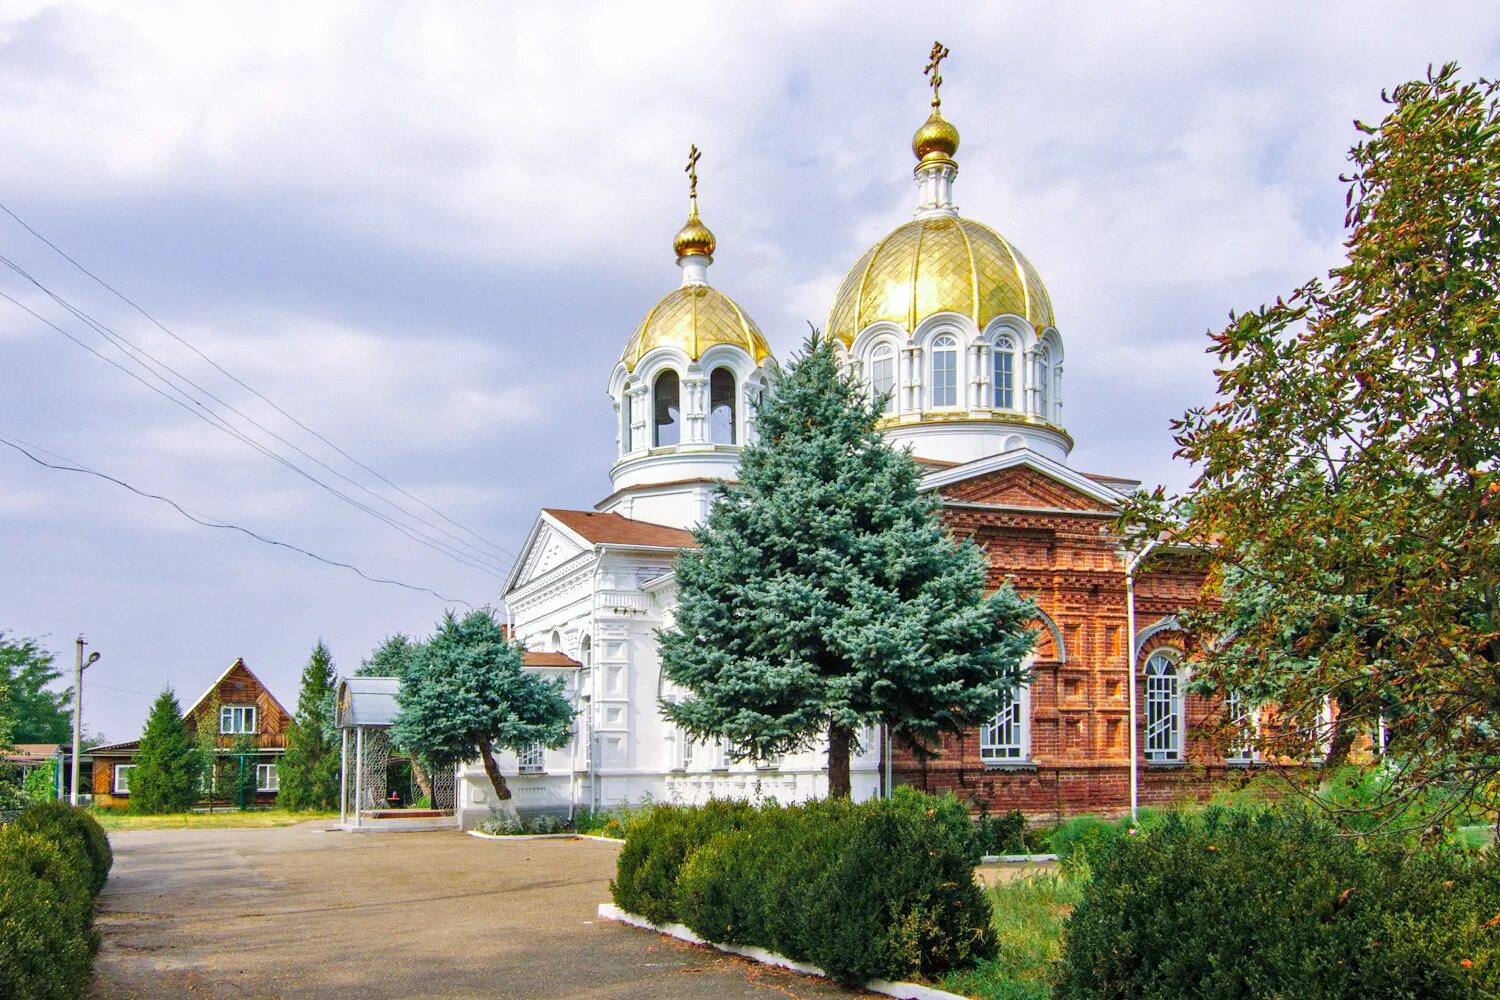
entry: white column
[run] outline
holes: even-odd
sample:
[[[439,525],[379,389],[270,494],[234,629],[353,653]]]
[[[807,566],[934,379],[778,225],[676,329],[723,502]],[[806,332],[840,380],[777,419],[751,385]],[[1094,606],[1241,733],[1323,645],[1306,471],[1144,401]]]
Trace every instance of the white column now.
[[[346,821],[347,781],[347,766],[348,732],[347,728],[341,728],[341,754],[340,761],[341,765],[340,778],[340,826],[344,825]]]
[[[355,790],[353,808],[353,820],[355,826],[361,826],[362,798],[362,778],[364,731],[363,727],[356,727],[356,755]]]

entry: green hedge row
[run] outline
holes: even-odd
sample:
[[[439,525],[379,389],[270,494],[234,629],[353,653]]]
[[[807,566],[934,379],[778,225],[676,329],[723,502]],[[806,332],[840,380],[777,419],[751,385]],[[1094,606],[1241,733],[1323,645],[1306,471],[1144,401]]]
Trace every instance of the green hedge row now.
[[[88,813],[54,801],[28,805],[16,819],[0,828],[0,1000],[59,1000],[81,996],[88,984],[99,937],[93,928],[94,898],[105,882],[113,859],[105,832]]]
[[[873,979],[936,978],[994,954],[990,904],[972,876],[979,852],[968,810],[950,795],[935,798],[901,787],[891,799],[854,804],[844,800],[820,800],[787,807],[717,801],[701,807],[657,806],[631,825],[610,890],[617,905],[657,923],[680,921],[706,939],[720,943],[762,946],[791,958],[816,964],[841,983],[858,984]]]
[[[1480,857],[1451,851],[1412,853],[1387,843],[1341,836],[1318,818],[1294,812],[1209,811],[1191,819],[1169,814],[1153,830],[1114,840],[1107,849],[1089,853],[1093,876],[1069,921],[1059,996],[1073,998],[1171,997],[1176,998],[1267,997],[1284,998],[1447,998],[1500,996],[1500,856]]]

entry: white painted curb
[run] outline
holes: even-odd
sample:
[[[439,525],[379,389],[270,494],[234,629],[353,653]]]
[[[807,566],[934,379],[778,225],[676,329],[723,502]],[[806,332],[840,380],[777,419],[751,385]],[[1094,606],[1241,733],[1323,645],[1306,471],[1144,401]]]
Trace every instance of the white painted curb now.
[[[787,969],[805,974],[828,978],[820,968],[807,963],[798,962],[759,947],[722,944],[706,941],[682,924],[655,925],[640,916],[622,910],[613,903],[600,903],[597,911],[599,918],[623,923],[664,934],[691,943],[746,957],[762,963]],[[913,983],[872,980],[865,983],[862,988],[870,992],[904,1000],[968,1000],[964,996],[928,986]]]
[[[510,841],[549,840],[555,839],[566,840],[586,840],[617,845],[623,845],[624,841],[619,839],[567,832],[548,834],[489,834],[476,830],[464,831],[472,837],[489,840]]]
[[[1002,863],[1033,863],[1054,862],[1058,860],[1058,855],[1050,854],[1012,855],[984,855],[981,859],[981,863],[987,864]]]

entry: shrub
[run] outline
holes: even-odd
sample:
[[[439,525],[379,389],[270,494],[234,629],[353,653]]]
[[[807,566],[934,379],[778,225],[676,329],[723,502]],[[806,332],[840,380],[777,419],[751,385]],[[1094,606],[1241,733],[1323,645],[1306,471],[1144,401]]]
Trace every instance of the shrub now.
[[[0,829],[0,997],[44,1000],[79,997],[86,986],[99,940],[92,928],[91,870],[79,864],[80,854],[48,840],[44,834],[11,823]]]
[[[979,849],[967,809],[951,795],[935,798],[902,787],[891,799],[855,805],[847,800],[814,801],[784,808],[771,804],[754,811],[742,804],[701,809],[660,808],[633,827],[621,856],[614,889],[617,905],[660,923],[653,913],[669,913],[714,942],[761,945],[795,959],[815,963],[835,980],[853,985],[874,978],[936,977],[994,953],[989,904],[972,876]]]
[[[102,891],[112,864],[112,853],[107,836],[102,827],[87,811],[72,807],[61,801],[52,800],[28,805],[13,823],[18,829],[37,833],[69,852],[78,852],[87,875],[91,895]]]
[[[1298,813],[1232,812],[1211,808],[1195,818],[1168,817],[1158,828],[1093,856],[1093,877],[1067,926],[1067,943],[1059,997],[1185,997],[1272,996],[1291,998],[1471,997],[1500,995],[1500,931],[1493,925],[1500,892],[1500,859],[1449,853],[1408,854],[1397,844],[1343,838],[1317,818]]]
[[[624,910],[638,914],[658,925],[677,920],[676,882],[679,872],[689,851],[707,842],[714,834],[739,827],[755,810],[743,801],[712,801],[701,807],[657,805],[648,808],[632,822],[618,861],[616,878],[610,884],[612,899]]]
[[[989,814],[986,804],[981,802],[975,828],[982,854],[1008,854],[1029,853],[1025,840],[1026,818],[1018,808],[994,817]]]

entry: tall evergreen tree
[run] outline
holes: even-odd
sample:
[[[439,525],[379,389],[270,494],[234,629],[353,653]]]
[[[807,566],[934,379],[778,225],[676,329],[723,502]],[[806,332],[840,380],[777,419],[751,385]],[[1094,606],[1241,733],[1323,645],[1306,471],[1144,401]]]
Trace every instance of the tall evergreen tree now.
[[[850,755],[861,726],[882,721],[917,748],[929,748],[941,734],[995,715],[1001,694],[1022,679],[1021,661],[1033,645],[1033,607],[1006,585],[985,597],[986,558],[971,542],[955,543],[940,526],[937,497],[919,492],[920,471],[908,452],[890,446],[876,429],[882,400],[872,400],[844,373],[832,342],[814,332],[757,413],[758,441],[742,450],[739,484],[720,484],[706,524],[696,533],[700,549],[682,554],[677,563],[678,604],[675,627],[660,636],[664,675],[691,695],[662,705],[667,716],[694,738],[726,738],[736,756],[766,757],[805,749],[821,736],[828,740],[830,796],[850,795]]]
[[[339,778],[339,757],[337,745],[329,738],[330,708],[337,677],[331,654],[321,638],[315,646],[302,674],[297,710],[287,733],[287,745],[278,769],[279,785],[278,802],[290,810],[331,809],[337,805]]]
[[[401,684],[393,734],[398,743],[437,767],[451,767],[478,756],[496,792],[498,812],[515,815],[510,793],[493,755],[497,748],[519,752],[538,744],[551,749],[563,745],[569,737],[574,710],[562,692],[562,683],[523,670],[520,646],[508,640],[491,612],[479,609],[459,618],[449,611],[430,640],[399,664]]]
[[[186,811],[198,800],[203,764],[201,751],[189,736],[176,695],[168,687],[158,696],[149,714],[129,782],[131,811],[146,814]]]

